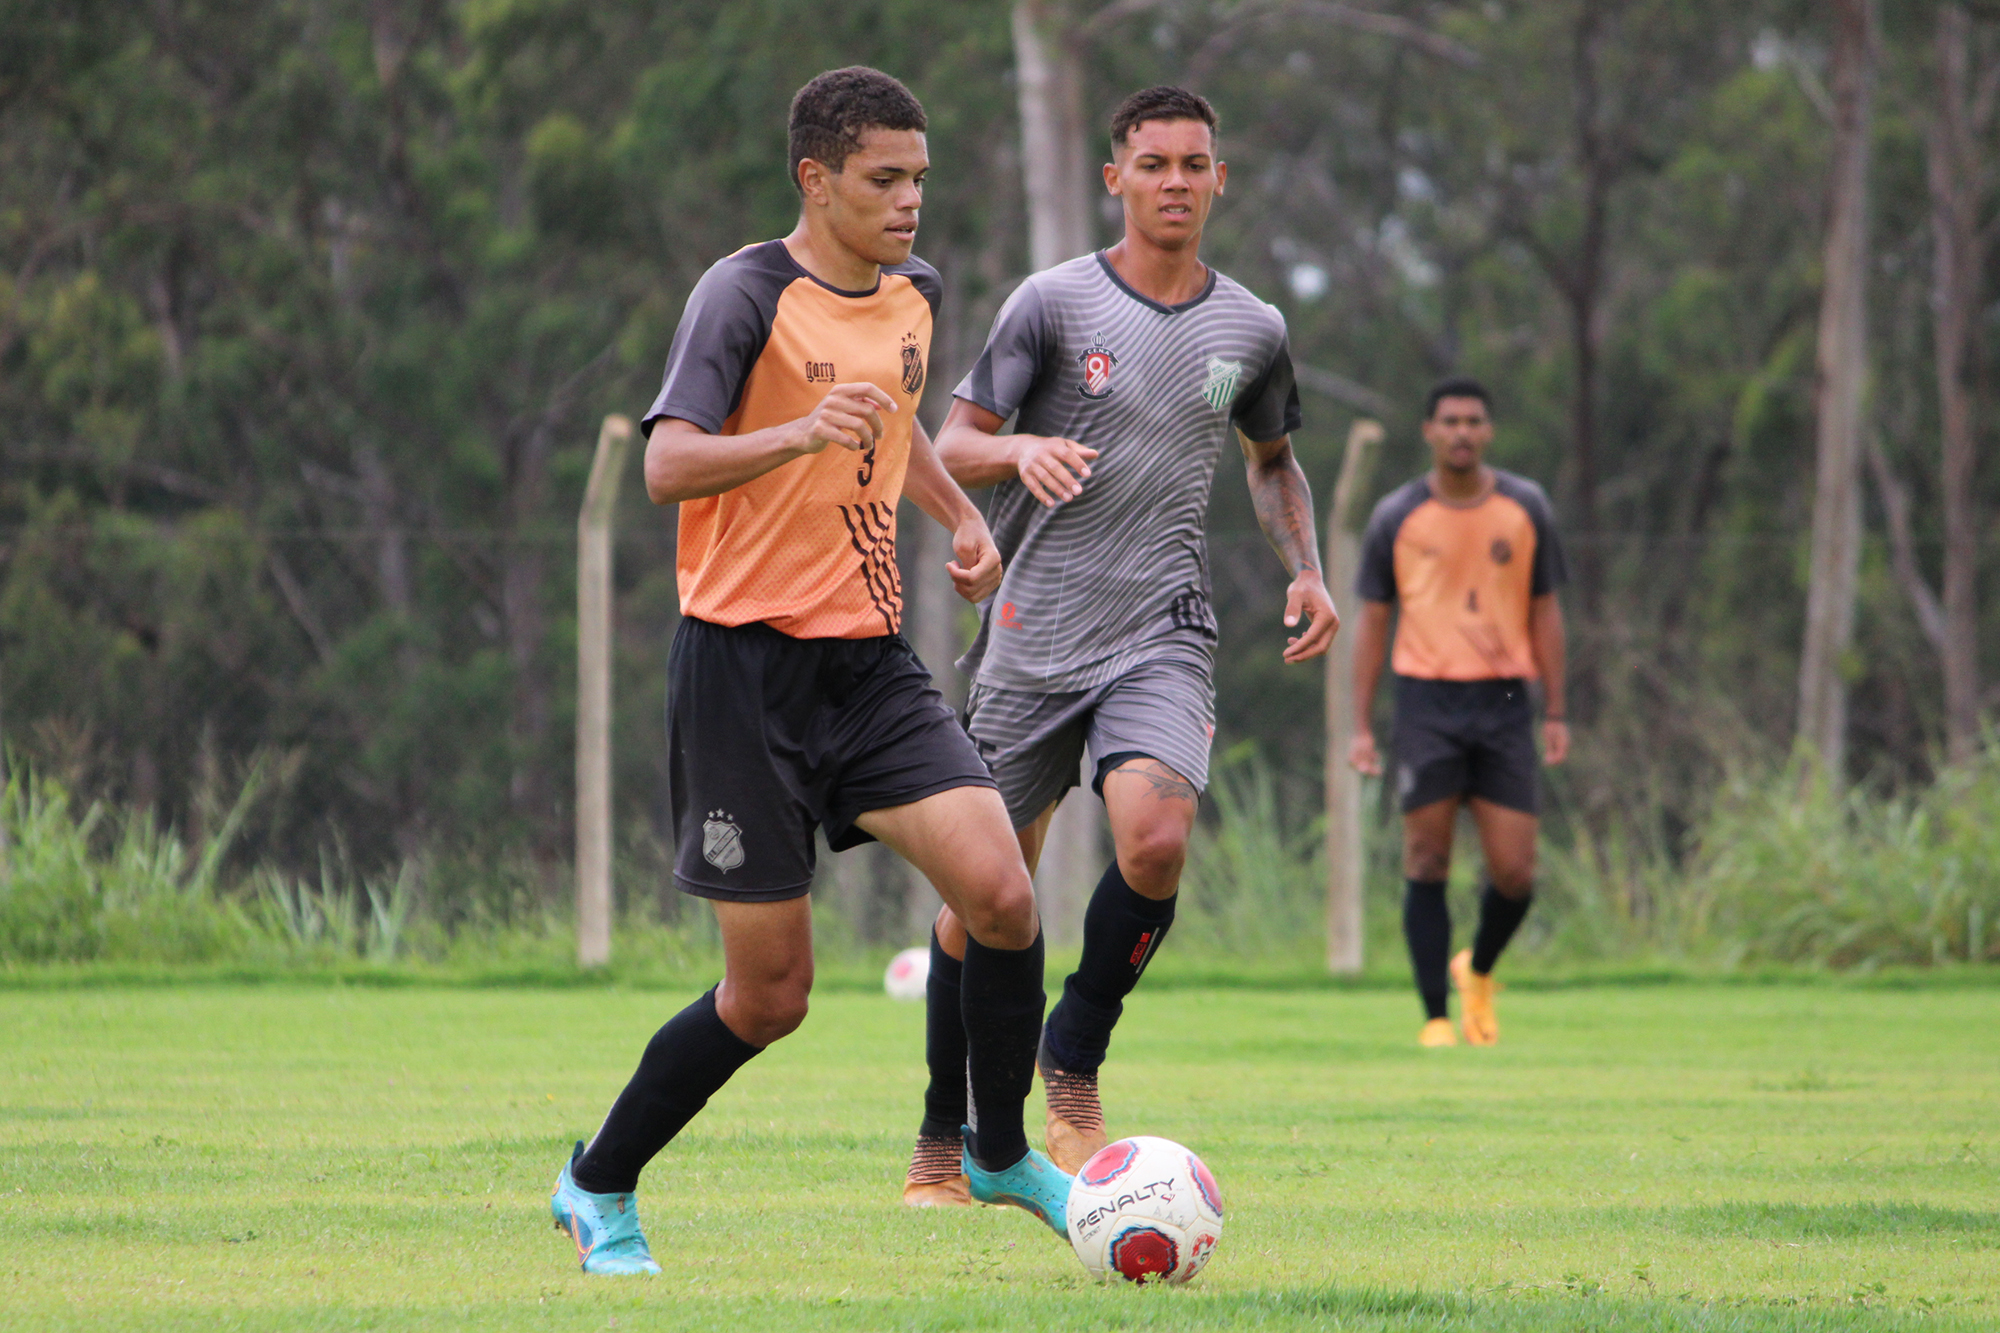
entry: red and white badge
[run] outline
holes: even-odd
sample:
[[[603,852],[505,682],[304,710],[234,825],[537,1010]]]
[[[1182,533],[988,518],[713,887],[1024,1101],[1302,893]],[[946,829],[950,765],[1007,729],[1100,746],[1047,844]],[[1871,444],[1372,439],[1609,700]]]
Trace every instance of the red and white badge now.
[[[1112,351],[1104,345],[1101,335],[1097,343],[1085,349],[1078,358],[1082,366],[1083,378],[1079,386],[1079,393],[1087,399],[1100,400],[1108,397],[1112,390],[1111,376],[1118,359]]]

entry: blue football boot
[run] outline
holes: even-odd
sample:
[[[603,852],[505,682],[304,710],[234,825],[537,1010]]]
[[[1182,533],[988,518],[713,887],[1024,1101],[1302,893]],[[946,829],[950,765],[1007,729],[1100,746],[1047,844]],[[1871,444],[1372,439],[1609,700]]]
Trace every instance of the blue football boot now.
[[[575,1161],[584,1152],[584,1144],[579,1141],[559,1174],[550,1202],[556,1229],[566,1232],[576,1245],[583,1272],[606,1275],[657,1274],[662,1270],[652,1257],[638,1219],[635,1194],[627,1193],[592,1193],[579,1188],[570,1172]]]
[[[1069,1238],[1066,1210],[1073,1177],[1053,1165],[1041,1152],[1031,1149],[1025,1157],[1005,1170],[990,1172],[982,1169],[967,1150],[961,1158],[972,1198],[981,1203],[1019,1207],[1031,1213],[1067,1242]]]

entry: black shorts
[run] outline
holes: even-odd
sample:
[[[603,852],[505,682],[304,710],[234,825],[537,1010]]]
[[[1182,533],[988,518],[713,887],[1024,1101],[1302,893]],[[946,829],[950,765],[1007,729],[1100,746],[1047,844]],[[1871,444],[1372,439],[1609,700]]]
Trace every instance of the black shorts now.
[[[1404,813],[1450,797],[1474,797],[1532,815],[1539,812],[1539,757],[1533,737],[1534,713],[1527,682],[1518,678],[1460,682],[1397,677],[1394,738],[1397,790]]]
[[[906,640],[900,634],[863,639],[797,639],[761,624],[727,627],[684,616],[669,656],[669,783],[677,843],[675,874],[679,889],[695,896],[736,901],[777,901],[803,896],[811,888],[816,862],[813,826],[821,825],[834,851],[873,840],[853,824],[860,815],[963,786],[996,787],[976,749]]]

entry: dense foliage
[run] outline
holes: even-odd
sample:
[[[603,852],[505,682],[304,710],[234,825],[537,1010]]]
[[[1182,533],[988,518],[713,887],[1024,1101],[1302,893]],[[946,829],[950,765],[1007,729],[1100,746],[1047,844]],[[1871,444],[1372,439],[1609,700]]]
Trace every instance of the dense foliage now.
[[[573,519],[598,418],[648,402],[682,298],[707,263],[790,226],[782,115],[792,89],[823,67],[864,60],[904,76],[930,108],[934,169],[920,245],[949,287],[932,384],[946,387],[1026,263],[1008,7],[885,0],[827,7],[790,0],[174,0],[15,0],[0,45],[0,655],[7,745],[78,796],[142,810],[201,845],[253,766],[268,790],[234,846],[306,883],[334,847],[363,881],[393,886],[404,864],[504,863],[530,899],[561,882],[568,841]],[[1393,440],[1377,491],[1422,466],[1413,423],[1423,386],[1447,369],[1481,374],[1500,392],[1499,461],[1550,485],[1583,576],[1572,597],[1580,757],[1558,784],[1553,831],[1614,878],[1619,844],[1678,865],[1730,766],[1777,762],[1790,740],[1811,472],[1813,353],[1827,145],[1818,8],[1773,0],[1386,0],[1372,8],[1430,36],[1332,22],[1325,6],[1163,2],[1109,6],[1084,31],[1089,115],[1145,81],[1189,81],[1217,101],[1233,172],[1209,256],[1285,310],[1309,390],[1301,454],[1323,498],[1358,403],[1386,417]],[[1924,175],[1932,4],[1887,7],[1877,120],[1874,425],[1890,474],[1907,493],[1919,564],[1935,568],[1936,401],[1928,338],[1929,218]],[[1258,741],[1295,805],[1312,801],[1319,676],[1279,665],[1279,569],[1257,539],[1243,486],[1223,471],[1214,563],[1224,621],[1222,741]],[[660,662],[673,614],[670,519],[628,493],[621,518],[617,755],[622,844],[635,865],[661,838]],[[1939,735],[1938,665],[1890,568],[1874,499],[1853,687],[1856,777],[1928,782]],[[1977,32],[1979,69],[1993,65],[1991,24]]]

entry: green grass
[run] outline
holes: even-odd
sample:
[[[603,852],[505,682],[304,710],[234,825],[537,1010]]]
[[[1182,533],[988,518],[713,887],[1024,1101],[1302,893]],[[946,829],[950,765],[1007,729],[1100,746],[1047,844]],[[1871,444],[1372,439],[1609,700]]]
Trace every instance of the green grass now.
[[[1218,1258],[1190,1290],[1092,1287],[1064,1246],[1014,1211],[906,1212],[894,1203],[920,1086],[920,1012],[855,990],[822,996],[803,1031],[748,1067],[650,1173],[642,1197],[663,1280],[586,1281],[545,1215],[546,1188],[571,1138],[587,1133],[676,995],[638,991],[211,986],[0,990],[0,1328],[749,1329],[1293,1328],[1566,1330],[1971,1329],[2000,1323],[2000,991],[1764,986],[1519,990],[1505,997],[1506,1044],[1494,1050],[1417,1051],[1412,1000],[1381,991],[1165,990],[1135,997],[1104,1080],[1115,1129],[1166,1134],[1199,1148],[1222,1181],[1230,1212]]]

